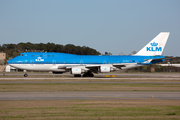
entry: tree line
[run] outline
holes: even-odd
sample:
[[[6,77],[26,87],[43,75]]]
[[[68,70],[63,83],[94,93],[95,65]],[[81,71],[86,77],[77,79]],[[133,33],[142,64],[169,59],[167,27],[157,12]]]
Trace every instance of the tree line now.
[[[7,59],[12,58],[18,55],[23,52],[56,52],[65,53],[81,55],[100,55],[100,52],[99,52],[92,48],[84,46],[80,47],[82,46],[76,46],[72,44],[63,45],[51,43],[49,41],[47,44],[43,43],[33,44],[35,43],[26,42],[28,43],[9,44],[6,44],[0,45],[0,51],[4,52],[5,54],[6,52],[6,57]]]

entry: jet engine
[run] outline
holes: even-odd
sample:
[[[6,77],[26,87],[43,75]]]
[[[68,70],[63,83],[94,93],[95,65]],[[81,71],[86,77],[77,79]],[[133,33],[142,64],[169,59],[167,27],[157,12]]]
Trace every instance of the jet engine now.
[[[71,74],[81,74],[82,72],[81,68],[72,68],[71,70]]]
[[[100,68],[100,72],[103,72],[101,73],[106,72],[110,72],[111,70],[109,66],[101,66]]]

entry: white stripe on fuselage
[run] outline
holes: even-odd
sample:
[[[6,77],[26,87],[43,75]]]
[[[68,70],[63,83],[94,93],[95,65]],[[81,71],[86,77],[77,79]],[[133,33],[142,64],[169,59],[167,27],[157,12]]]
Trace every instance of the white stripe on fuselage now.
[[[87,70],[86,66],[90,67],[91,66],[106,66],[113,67],[113,65],[111,64],[9,64],[10,66],[20,69],[25,70],[40,71],[55,71],[66,72],[67,70],[67,68],[72,68],[73,66],[76,67],[82,67],[80,68],[84,69],[86,68]],[[125,67],[121,68],[125,70],[127,66],[128,70],[129,68],[138,67],[137,63],[125,63],[125,65],[126,67]],[[121,62],[120,65],[122,64]]]
[[[67,71],[64,69],[58,69],[59,64],[54,65],[56,64],[9,64],[10,66],[20,69],[25,70],[40,71]]]

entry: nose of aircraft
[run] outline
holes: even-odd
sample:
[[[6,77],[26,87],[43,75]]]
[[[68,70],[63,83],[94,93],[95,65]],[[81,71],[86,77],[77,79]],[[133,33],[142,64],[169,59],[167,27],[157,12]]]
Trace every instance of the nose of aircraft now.
[[[23,59],[18,56],[16,57],[11,59],[6,63],[12,67],[17,68],[19,68],[19,64],[23,62],[22,61]]]
[[[6,63],[10,66],[13,67],[14,67],[12,63],[13,63],[14,59],[13,61],[14,58],[10,60]]]
[[[10,65],[11,64],[15,64],[16,62],[16,64],[21,61],[18,57],[16,57],[11,59],[6,63]]]
[[[11,64],[13,60],[12,59],[8,61],[7,60],[7,64]]]

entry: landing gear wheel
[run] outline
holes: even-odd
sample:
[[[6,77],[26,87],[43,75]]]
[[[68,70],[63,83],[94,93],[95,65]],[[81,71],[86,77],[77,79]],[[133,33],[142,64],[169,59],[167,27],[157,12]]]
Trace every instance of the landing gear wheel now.
[[[83,77],[88,77],[87,73],[85,73],[84,72]]]
[[[94,74],[91,72],[86,72],[88,73],[84,73],[83,76],[84,77],[94,77]]]
[[[81,74],[75,74],[74,77],[81,77]]]
[[[94,74],[90,74],[90,77],[94,77]]]
[[[29,74],[24,74],[24,77],[27,77],[28,75]]]

